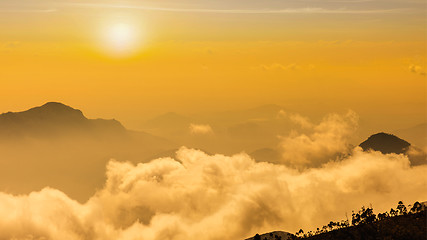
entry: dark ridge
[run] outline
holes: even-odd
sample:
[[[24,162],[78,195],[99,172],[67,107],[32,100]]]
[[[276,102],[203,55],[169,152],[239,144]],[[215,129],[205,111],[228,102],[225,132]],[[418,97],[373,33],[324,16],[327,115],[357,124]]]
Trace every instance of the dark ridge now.
[[[375,240],[380,239],[403,240],[427,240],[427,218],[425,210],[418,213],[398,216],[386,218],[382,220],[371,223],[363,224],[335,230],[328,232],[305,238],[298,238],[294,237],[293,239],[320,240]]]
[[[383,133],[378,133],[371,136],[365,141],[360,144],[359,146],[365,151],[371,150],[378,151],[379,151],[384,154],[396,153],[397,154],[405,153],[409,148],[411,144],[404,140],[399,138],[398,137],[391,134],[384,133],[382,132]]]
[[[292,239],[293,234],[288,233],[288,232],[279,231],[275,231],[273,232],[267,233],[259,235],[260,234],[257,234],[253,237],[246,239],[247,240],[287,240]]]

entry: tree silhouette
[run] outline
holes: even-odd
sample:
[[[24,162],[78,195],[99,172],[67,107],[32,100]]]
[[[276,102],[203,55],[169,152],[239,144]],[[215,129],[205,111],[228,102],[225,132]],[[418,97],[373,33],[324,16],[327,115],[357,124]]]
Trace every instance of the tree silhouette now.
[[[392,216],[392,217],[397,215],[398,212],[392,208],[390,210],[390,216]]]
[[[407,209],[405,205],[404,205],[402,201],[399,201],[398,204],[397,208],[398,210],[400,215],[404,215],[407,214]]]
[[[422,207],[422,206],[418,201],[416,202],[415,202],[410,210],[411,213],[417,213],[421,211]]]
[[[395,211],[392,207],[389,212],[374,214],[372,206],[368,207],[362,206],[360,211],[356,212],[352,211],[351,229],[343,231],[357,232],[357,229],[364,229],[371,232],[370,234],[379,234],[379,236],[393,236],[398,233],[399,237],[395,239],[425,239],[424,233],[419,233],[419,225],[412,226],[410,225],[411,221],[419,221],[420,214],[426,214],[422,204],[416,201],[412,206],[408,204],[409,211],[402,201],[399,201]],[[308,231],[305,235],[303,229],[300,229],[296,234],[291,236],[292,239],[308,238],[331,231],[350,227],[349,220],[348,219],[336,222],[331,221],[326,225],[321,228],[317,228],[316,231]],[[313,238],[316,239],[335,239],[334,237],[337,233],[333,235],[322,236],[322,238]],[[410,224],[404,228],[395,227],[402,223],[402,221],[406,224]],[[356,234],[360,234],[357,239],[364,239],[363,235],[363,231]],[[393,220],[382,221],[388,218],[393,218]],[[408,236],[416,236],[415,238]]]

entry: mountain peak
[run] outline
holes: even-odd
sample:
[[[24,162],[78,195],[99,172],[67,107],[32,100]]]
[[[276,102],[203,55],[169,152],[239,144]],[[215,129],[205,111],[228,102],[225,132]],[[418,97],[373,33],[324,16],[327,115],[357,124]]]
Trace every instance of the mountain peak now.
[[[408,149],[411,144],[404,140],[394,135],[382,132],[370,136],[367,140],[363,142],[359,145],[365,151],[372,149],[371,150],[379,151],[383,153],[384,154],[394,153],[398,154],[405,153]]]
[[[58,102],[48,102],[41,106],[43,108],[63,108],[74,109],[62,103]]]
[[[48,102],[44,104],[44,105],[32,108],[26,111],[22,112],[22,115],[27,118],[38,118],[49,119],[68,120],[76,121],[77,120],[86,120],[86,118],[80,110],[71,107],[59,102]]]
[[[53,111],[68,112],[66,111],[72,112],[79,111],[80,113],[80,110],[75,109],[62,103],[58,102],[47,102],[41,106],[32,108],[33,109],[31,109],[27,111],[36,110],[46,110]]]
[[[123,133],[127,130],[121,125],[121,123],[115,120],[95,119],[87,119],[80,110],[71,107],[59,102],[48,102],[43,105],[21,112],[10,112],[0,115],[0,135],[5,134],[9,136],[27,135],[30,136],[56,136],[71,133],[85,133],[83,134],[96,133],[98,135],[103,135],[113,133]]]

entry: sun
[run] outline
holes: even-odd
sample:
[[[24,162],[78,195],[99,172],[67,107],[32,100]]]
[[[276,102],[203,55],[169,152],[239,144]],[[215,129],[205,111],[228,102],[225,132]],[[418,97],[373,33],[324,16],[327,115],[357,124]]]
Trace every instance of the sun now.
[[[105,27],[102,36],[105,48],[110,53],[116,56],[128,56],[133,54],[137,52],[140,48],[143,40],[141,36],[141,29],[129,23],[121,22],[112,23]]]

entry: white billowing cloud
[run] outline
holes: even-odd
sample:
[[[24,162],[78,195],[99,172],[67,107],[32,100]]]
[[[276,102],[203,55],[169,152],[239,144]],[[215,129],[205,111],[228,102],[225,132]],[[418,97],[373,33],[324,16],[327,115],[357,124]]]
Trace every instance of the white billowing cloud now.
[[[199,134],[203,135],[208,134],[212,134],[213,132],[213,131],[210,125],[204,124],[190,124],[189,128],[191,133],[194,134]]]
[[[345,213],[371,203],[376,211],[386,211],[400,200],[407,204],[427,200],[427,192],[421,190],[427,188],[426,165],[411,167],[408,159],[403,155],[383,155],[378,152],[363,152],[360,148],[356,148],[351,156],[339,162],[330,162],[318,168],[313,168],[300,172],[282,165],[266,163],[258,163],[245,154],[231,156],[209,155],[197,150],[182,148],[177,153],[176,159],[168,158],[156,159],[148,163],[141,163],[135,166],[129,163],[111,161],[107,167],[107,180],[104,188],[99,191],[84,205],[74,201],[58,190],[48,188],[27,195],[15,196],[4,193],[0,193],[0,239],[31,239],[76,240],[90,239],[99,240],[126,240],[141,239],[146,240],[169,239],[173,240],[194,239],[206,240],[215,239],[243,239],[256,233],[274,230],[282,230],[294,232],[301,228],[306,230],[313,229],[334,220],[345,219]]]
[[[345,154],[350,150],[349,145],[349,141],[357,129],[358,123],[358,118],[357,114],[350,110],[347,114],[343,115],[335,114],[331,114],[325,117],[318,125],[314,125],[306,118],[296,114],[291,114],[287,116],[294,122],[305,128],[311,128],[311,133],[307,134],[300,134],[295,131],[291,132],[289,136],[281,137],[281,141],[280,146],[282,150],[283,163],[297,167],[318,166],[325,163],[341,154]]]

